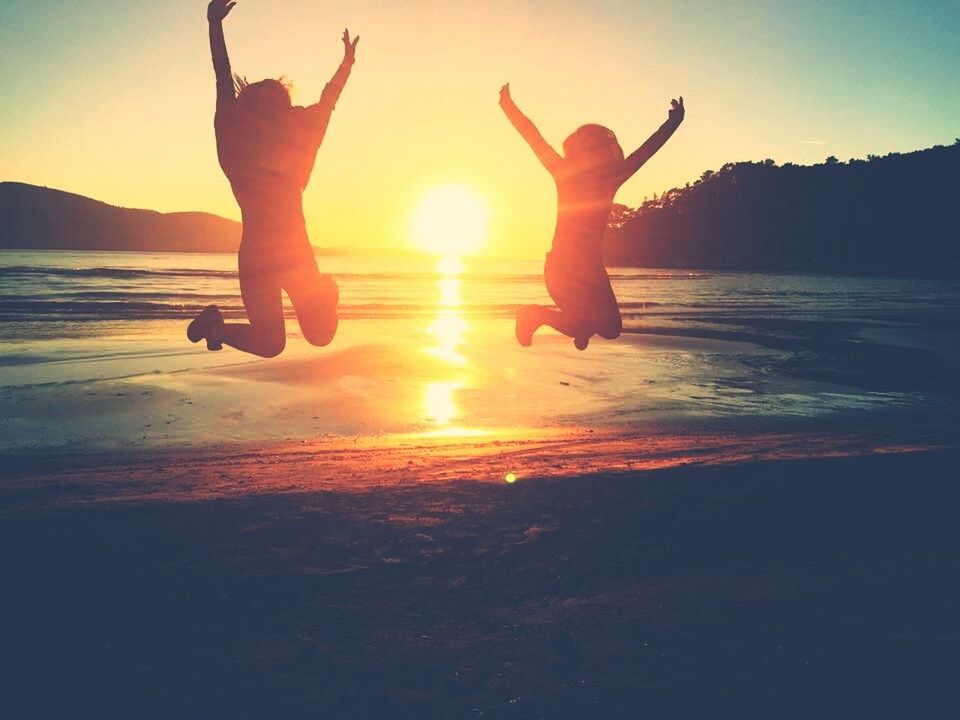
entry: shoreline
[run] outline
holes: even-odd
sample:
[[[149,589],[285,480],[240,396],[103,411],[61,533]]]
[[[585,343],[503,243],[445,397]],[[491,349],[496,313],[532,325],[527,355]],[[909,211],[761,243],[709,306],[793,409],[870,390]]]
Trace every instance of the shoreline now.
[[[270,442],[209,443],[162,448],[82,452],[6,453],[6,479],[0,490],[6,516],[30,508],[118,502],[183,502],[260,495],[329,491],[359,493],[399,487],[453,483],[503,484],[508,473],[514,473],[519,484],[556,478],[649,471],[690,466],[725,466],[734,468],[743,463],[875,456],[960,449],[960,432],[940,415],[922,420],[914,416],[908,429],[897,416],[881,421],[874,416],[850,430],[850,418],[836,418],[833,422],[753,423],[751,427],[740,420],[712,424],[680,423],[673,427],[544,428],[519,431],[413,433]]]

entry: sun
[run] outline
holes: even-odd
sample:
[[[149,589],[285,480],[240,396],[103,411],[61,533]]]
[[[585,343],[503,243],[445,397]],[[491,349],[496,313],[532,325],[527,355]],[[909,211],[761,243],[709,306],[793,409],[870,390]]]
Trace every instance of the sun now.
[[[469,187],[457,183],[432,189],[418,204],[411,219],[410,231],[413,242],[423,251],[448,257],[460,257],[476,253],[486,241],[489,216],[489,209],[484,199]]]

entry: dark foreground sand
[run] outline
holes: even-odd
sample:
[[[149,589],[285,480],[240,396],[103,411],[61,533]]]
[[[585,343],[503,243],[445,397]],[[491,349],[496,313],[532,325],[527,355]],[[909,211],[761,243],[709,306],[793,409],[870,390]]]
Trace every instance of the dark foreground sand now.
[[[768,461],[520,481],[514,485],[460,481],[327,490],[101,500],[49,473],[4,486],[0,524],[3,717],[252,717],[377,718],[738,717],[955,717],[960,708],[955,672],[960,665],[960,487],[956,480],[959,451],[941,450],[810,460]],[[181,469],[170,459],[150,471],[171,478]]]

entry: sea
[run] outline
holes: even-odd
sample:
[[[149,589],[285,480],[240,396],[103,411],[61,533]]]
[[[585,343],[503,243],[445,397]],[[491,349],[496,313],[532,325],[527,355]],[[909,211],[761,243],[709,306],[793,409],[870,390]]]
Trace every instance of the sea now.
[[[234,254],[118,252],[10,251],[0,251],[0,343],[47,335],[44,325],[126,321],[134,324],[152,320],[189,319],[208,304],[217,304],[229,318],[243,316]],[[824,275],[633,268],[609,268],[626,327],[636,329],[656,318],[686,316],[703,319],[711,316],[847,319],[891,323],[947,323],[960,319],[960,282],[906,278],[864,278]],[[341,292],[340,314],[345,319],[381,319],[430,316],[450,309],[450,296],[444,294],[443,283],[455,280],[458,287],[457,311],[474,318],[510,318],[520,303],[551,303],[543,284],[542,261],[405,257],[321,256],[320,269],[336,278]]]
[[[315,394],[340,409],[324,414],[323,432],[361,433],[429,429],[433,427],[591,425],[719,418],[735,423],[792,418],[860,420],[889,412],[952,424],[960,390],[960,282],[928,279],[644,268],[608,268],[624,319],[624,335],[616,341],[595,340],[585,352],[577,352],[569,340],[548,330],[538,335],[532,348],[520,348],[513,337],[513,315],[518,304],[551,303],[543,283],[542,261],[390,256],[323,255],[317,258],[322,271],[334,276],[340,288],[340,329],[332,345],[316,349],[301,339],[291,307],[287,307],[288,348],[280,359],[261,360],[228,348],[214,354],[186,341],[185,324],[206,305],[217,304],[229,319],[244,317],[234,255],[130,252],[0,251],[0,404],[8,447],[19,447],[41,435],[62,444],[85,435],[58,415],[58,403],[71,396],[75,413],[97,415],[85,398],[102,397],[106,383],[127,383],[112,394],[126,398],[129,384],[174,388],[193,403],[209,387],[208,415],[218,417],[223,377],[243,378],[250,404],[234,412],[257,417],[257,392],[279,393],[297,383]],[[96,442],[109,442],[114,430],[129,441],[112,405],[112,426],[105,420]],[[166,426],[187,428],[186,416],[167,410]],[[289,403],[283,413],[291,418],[301,412]],[[121,409],[131,418],[141,411],[133,405]],[[157,423],[140,418],[153,432]]]

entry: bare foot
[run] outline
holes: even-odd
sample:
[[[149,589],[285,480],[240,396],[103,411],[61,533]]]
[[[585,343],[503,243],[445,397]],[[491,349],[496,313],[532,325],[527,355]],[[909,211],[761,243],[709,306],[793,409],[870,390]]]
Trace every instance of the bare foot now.
[[[516,316],[515,334],[519,344],[526,347],[531,345],[534,332],[537,330],[541,323],[540,318],[540,310],[539,306],[533,305],[520,307],[517,311]]]

